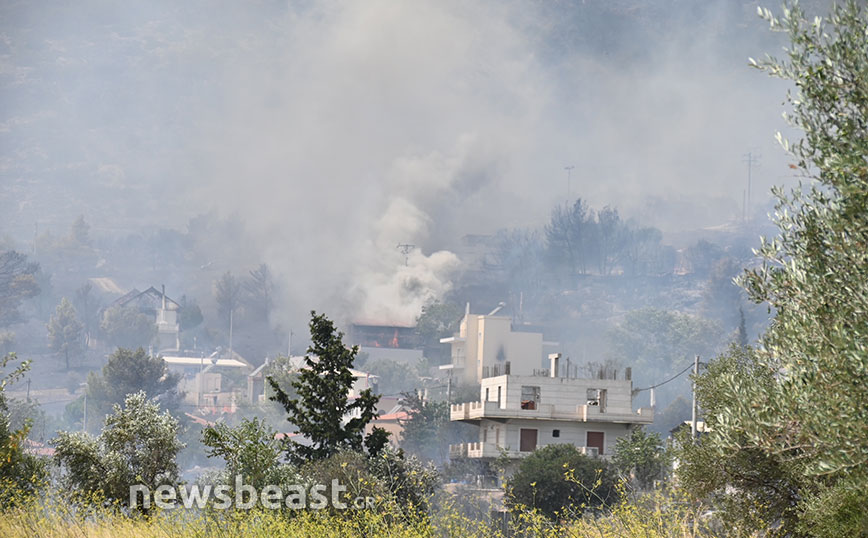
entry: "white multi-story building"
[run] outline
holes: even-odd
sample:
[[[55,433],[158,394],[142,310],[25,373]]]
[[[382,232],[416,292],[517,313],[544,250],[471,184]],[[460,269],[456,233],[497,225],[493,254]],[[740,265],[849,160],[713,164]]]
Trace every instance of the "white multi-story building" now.
[[[489,315],[471,315],[468,310],[460,323],[459,332],[453,336],[440,339],[441,343],[451,344],[451,363],[440,368],[451,370],[451,375],[458,381],[470,384],[477,383],[482,379],[506,374],[519,375],[533,375],[535,371],[542,369],[544,360],[543,347],[548,344],[557,345],[543,341],[542,333],[534,332],[515,331],[510,317],[494,315],[499,308]]]
[[[505,455],[510,458],[521,458],[544,446],[552,444],[573,444],[588,455],[607,457],[611,455],[617,439],[629,434],[632,428],[653,423],[653,408],[641,408],[634,411],[632,407],[632,380],[628,379],[583,379],[560,377],[558,371],[560,354],[553,354],[548,376],[534,375],[504,375],[482,379],[480,401],[451,405],[451,420],[478,424],[479,434],[477,442],[459,444],[450,446],[450,457],[489,460]]]

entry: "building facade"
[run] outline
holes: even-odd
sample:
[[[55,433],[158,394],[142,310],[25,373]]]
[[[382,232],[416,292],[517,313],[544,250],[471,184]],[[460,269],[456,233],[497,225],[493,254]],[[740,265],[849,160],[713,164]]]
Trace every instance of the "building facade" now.
[[[618,439],[629,434],[636,427],[653,423],[653,408],[632,409],[632,381],[628,379],[586,379],[559,377],[558,370],[560,355],[552,355],[549,376],[533,375],[504,375],[481,379],[480,401],[451,405],[450,420],[476,424],[479,429],[477,442],[459,444],[450,446],[450,457],[492,460],[503,455],[515,459],[522,458],[537,449],[550,444],[572,444],[591,456],[610,457]]]
[[[543,349],[545,343],[541,333],[518,331],[514,330],[511,318],[505,316],[487,315],[474,315],[467,312],[460,323],[459,332],[451,337],[443,338],[439,342],[451,345],[451,363],[441,368],[451,370],[450,374],[457,381],[469,384],[474,384],[485,378],[509,374],[514,375],[532,375],[543,367],[544,362]]]

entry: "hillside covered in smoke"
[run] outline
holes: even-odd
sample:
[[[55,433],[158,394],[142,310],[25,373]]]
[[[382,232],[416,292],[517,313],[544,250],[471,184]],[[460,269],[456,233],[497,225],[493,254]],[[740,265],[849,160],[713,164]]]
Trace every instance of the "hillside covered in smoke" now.
[[[93,225],[92,236],[112,241],[160,228],[186,231],[197,216],[211,212],[234,219],[247,232],[215,238],[208,250],[209,280],[251,258],[268,263],[282,283],[282,321],[298,325],[310,307],[339,310],[344,317],[411,323],[424,303],[449,291],[460,264],[461,237],[545,222],[553,205],[580,196],[599,208],[607,204],[666,232],[718,225],[741,217],[746,192],[744,152],[762,152],[763,160],[753,179],[751,212],[765,213],[768,185],[791,181],[771,135],[778,126],[779,87],[750,83],[762,75],[746,69],[747,57],[779,47],[761,25],[752,2],[660,0],[588,2],[424,2],[416,4],[323,2],[171,2],[113,6],[103,2],[45,3],[38,11],[26,2],[3,3],[0,51],[2,86],[0,228],[11,244],[28,245],[35,234],[60,233],[81,213]],[[416,245],[405,260],[396,244]],[[202,276],[189,274],[175,279],[198,280]]]

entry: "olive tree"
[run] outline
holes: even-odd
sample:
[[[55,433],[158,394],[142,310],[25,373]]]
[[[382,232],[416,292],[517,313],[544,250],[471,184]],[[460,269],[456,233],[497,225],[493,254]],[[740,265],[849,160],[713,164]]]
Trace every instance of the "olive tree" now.
[[[158,404],[148,399],[144,391],[126,396],[123,407],[115,404],[113,413],[107,417],[105,427],[98,437],[81,432],[60,432],[54,443],[56,447],[54,459],[61,471],[61,483],[66,491],[80,499],[98,499],[127,506],[130,500],[130,486],[144,485],[152,492],[161,485],[177,485],[179,478],[179,470],[174,458],[183,447],[177,437],[179,425],[169,412],[161,412]]]
[[[777,236],[763,241],[758,251],[762,264],[739,279],[753,301],[768,303],[776,316],[755,351],[733,350],[725,358],[728,368],[714,368],[714,382],[708,381],[706,421],[713,430],[699,445],[708,463],[740,457],[720,473],[696,473],[697,481],[722,498],[755,496],[761,527],[776,526],[780,533],[837,536],[862,534],[868,527],[868,391],[868,223],[868,111],[868,6],[851,1],[833,6],[829,18],[808,18],[796,0],[786,4],[780,18],[764,8],[759,11],[774,29],[788,33],[791,43],[784,58],[769,58],[752,64],[772,75],[793,82],[786,119],[804,135],[796,143],[777,135],[806,182],[791,191],[775,190],[778,201],[774,219],[779,229]],[[787,503],[765,501],[783,498]]]

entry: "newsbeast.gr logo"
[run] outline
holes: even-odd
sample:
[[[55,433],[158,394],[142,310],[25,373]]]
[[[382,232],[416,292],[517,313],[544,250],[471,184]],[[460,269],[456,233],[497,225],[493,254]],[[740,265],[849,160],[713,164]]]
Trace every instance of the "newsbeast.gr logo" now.
[[[331,488],[323,484],[316,484],[309,487],[297,484],[287,485],[266,485],[259,491],[252,485],[244,484],[241,474],[235,476],[234,496],[230,493],[234,490],[230,485],[224,484],[213,486],[209,484],[201,485],[197,484],[176,486],[164,485],[157,487],[152,494],[148,486],[141,484],[130,486],[129,497],[130,506],[140,506],[145,509],[150,509],[152,499],[155,506],[162,509],[172,509],[182,507],[189,510],[195,506],[200,509],[206,508],[212,499],[216,500],[210,507],[222,510],[233,508],[238,509],[251,509],[258,504],[267,509],[312,509],[317,510],[329,507],[339,510],[373,508],[375,498],[360,496],[347,502],[343,495],[348,489],[335,479],[331,481]],[[330,489],[330,496],[324,495]]]

